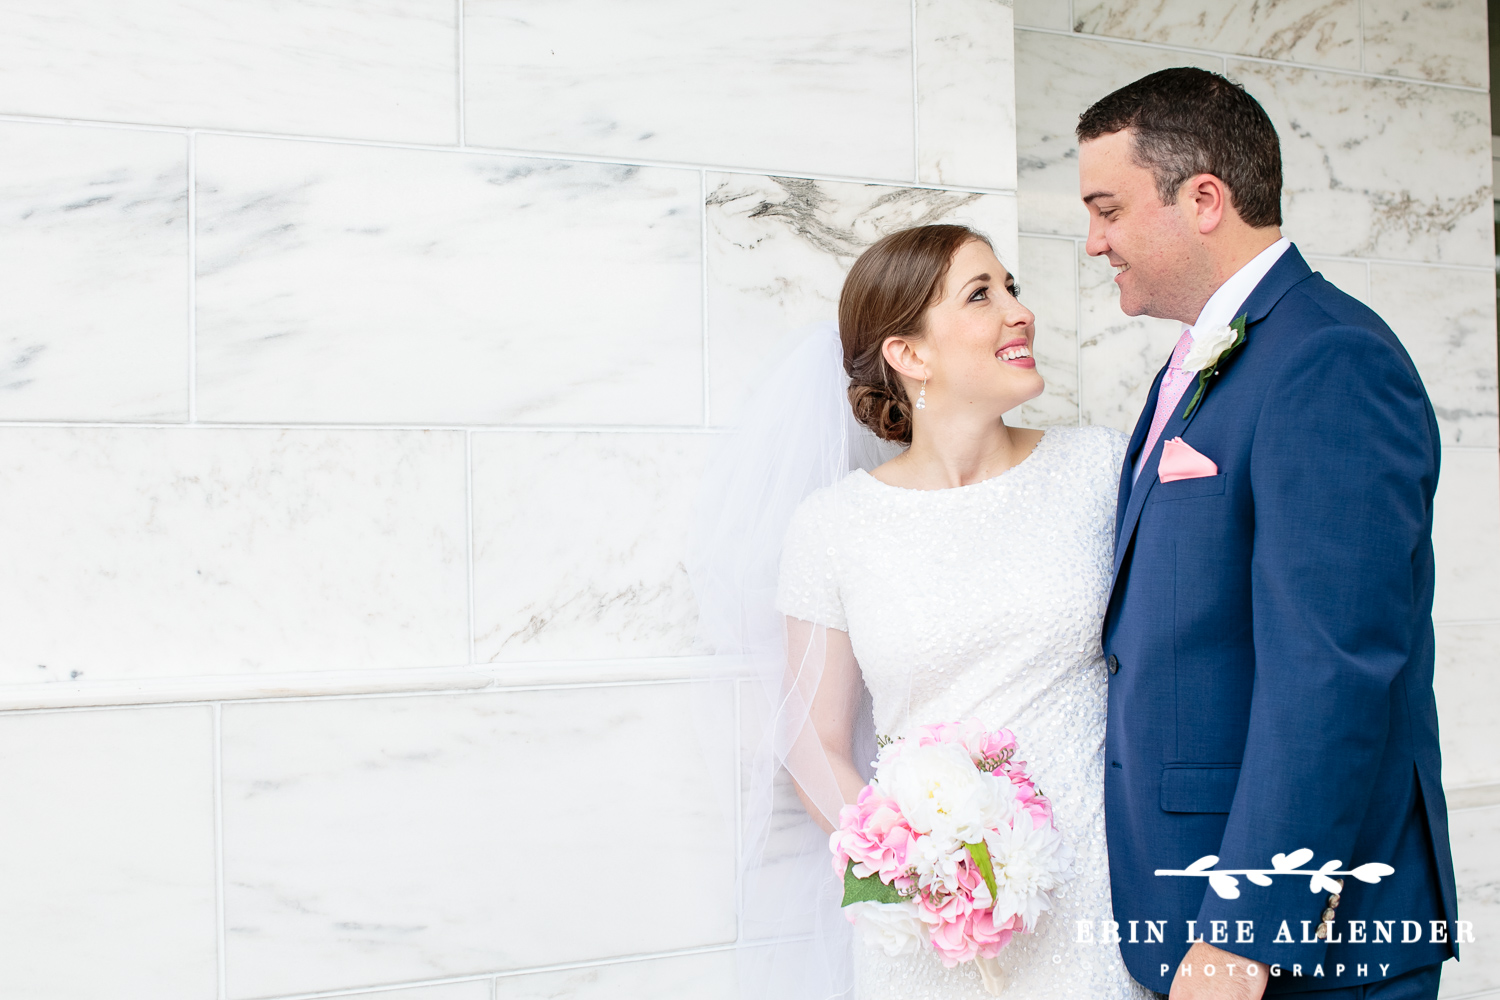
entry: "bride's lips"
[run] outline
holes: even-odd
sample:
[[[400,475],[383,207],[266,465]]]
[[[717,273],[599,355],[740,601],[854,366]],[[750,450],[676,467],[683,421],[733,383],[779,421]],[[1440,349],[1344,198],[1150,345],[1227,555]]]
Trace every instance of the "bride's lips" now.
[[[1034,358],[1030,356],[1030,346],[1026,338],[1022,337],[1007,343],[995,352],[996,358],[1006,364],[1021,368],[1032,369],[1036,367]],[[1026,356],[1009,358],[1002,357],[1005,353],[1025,348]]]

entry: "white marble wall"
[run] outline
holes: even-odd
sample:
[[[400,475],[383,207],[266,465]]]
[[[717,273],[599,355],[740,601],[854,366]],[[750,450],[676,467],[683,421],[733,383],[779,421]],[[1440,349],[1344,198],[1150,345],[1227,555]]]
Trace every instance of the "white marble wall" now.
[[[734,906],[740,690],[686,683],[700,661],[683,551],[696,477],[757,368],[787,331],[830,315],[846,268],[879,235],[920,221],[965,220],[987,231],[1009,261],[1018,259],[1012,6],[1004,0],[835,0],[831,3],[556,0],[191,0],[149,5],[47,0],[0,8],[0,342],[0,714],[0,848],[8,905],[0,908],[0,993],[35,1000],[274,1000],[332,993],[397,1000],[715,998],[733,995],[739,925]],[[604,868],[601,850],[620,852],[646,881]],[[726,736],[722,757],[701,751],[699,731]]]
[[[1054,370],[1071,351],[1078,359],[1069,372],[1074,404],[1048,413],[1049,419],[1132,427],[1153,378],[1178,336],[1175,324],[1123,316],[1109,269],[1085,254],[1086,217],[1077,207],[1076,153],[1072,133],[1078,115],[1096,98],[1149,72],[1175,65],[1195,65],[1237,78],[1265,107],[1280,133],[1286,173],[1284,230],[1326,278],[1379,311],[1405,343],[1423,377],[1438,415],[1446,451],[1436,513],[1438,686],[1447,785],[1452,788],[1462,916],[1475,920],[1480,939],[1446,975],[1444,996],[1500,995],[1500,921],[1493,911],[1500,866],[1480,844],[1500,840],[1500,765],[1493,751],[1493,718],[1500,709],[1500,682],[1493,668],[1500,635],[1500,411],[1498,404],[1485,6],[1477,0],[1285,0],[1279,3],[1185,0],[1015,0],[1021,276],[1035,308],[1058,318],[1038,331],[1059,341],[1051,353]]]
[[[1485,143],[1483,16],[1471,0],[1298,0],[1277,5],[1010,0],[832,0],[828,3],[559,0],[184,0],[168,5],[22,0],[0,7],[0,258],[8,278],[0,340],[0,758],[0,858],[10,906],[0,908],[0,983],[29,999],[273,1000],[327,994],[406,1000],[729,998],[740,927],[732,907],[734,763],[700,753],[691,720],[730,735],[753,707],[732,684],[693,693],[694,613],[681,560],[691,486],[716,437],[785,332],[830,316],[846,267],[880,234],[921,221],[962,220],[989,232],[1039,314],[1038,358],[1051,391],[1016,415],[1031,424],[1128,423],[1172,335],[1121,315],[1079,243],[1071,120],[1091,99],[1154,68],[1187,62],[1238,73],[1267,104],[1288,143],[1290,230],[1331,278],[1384,311],[1424,369],[1449,443],[1442,503],[1441,679],[1450,781],[1461,788],[1466,906],[1492,903],[1494,874],[1480,851],[1495,772],[1487,738],[1500,542],[1488,175],[1471,161]],[[591,802],[604,802],[623,850],[665,874],[654,895],[558,918],[550,897],[599,898]],[[1470,993],[1491,983],[1490,965],[1464,963]]]

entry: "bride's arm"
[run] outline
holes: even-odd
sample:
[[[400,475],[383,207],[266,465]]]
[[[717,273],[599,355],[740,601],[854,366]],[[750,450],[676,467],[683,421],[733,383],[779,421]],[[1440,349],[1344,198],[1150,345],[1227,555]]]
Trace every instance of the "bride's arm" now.
[[[838,812],[845,803],[852,803],[865,784],[853,761],[853,731],[862,691],[861,675],[847,632],[787,617],[788,675],[788,708],[805,711],[807,719],[791,719],[795,734],[785,760],[806,811],[828,833],[836,829]]]

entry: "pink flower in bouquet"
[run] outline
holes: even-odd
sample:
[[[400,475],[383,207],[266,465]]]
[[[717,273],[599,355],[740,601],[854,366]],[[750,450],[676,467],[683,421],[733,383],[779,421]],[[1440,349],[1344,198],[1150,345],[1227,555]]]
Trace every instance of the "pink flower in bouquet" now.
[[[919,915],[930,928],[930,941],[948,968],[977,957],[993,958],[1008,944],[1018,922],[1014,914],[997,925],[994,920],[990,896],[978,871],[971,865],[963,865],[959,871],[960,891],[936,898],[925,894],[918,899]]]
[[[888,885],[904,869],[913,835],[894,800],[882,797],[873,786],[867,785],[859,793],[855,804],[844,806],[840,812],[840,826],[830,837],[830,847],[834,855],[834,871],[842,877],[849,860],[855,861],[855,875],[862,878],[876,871]]]

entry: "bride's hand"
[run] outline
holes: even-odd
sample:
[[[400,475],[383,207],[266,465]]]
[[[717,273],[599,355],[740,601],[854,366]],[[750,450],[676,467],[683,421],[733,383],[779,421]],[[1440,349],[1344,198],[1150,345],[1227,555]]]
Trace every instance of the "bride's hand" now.
[[[1253,962],[1201,941],[1192,945],[1179,967],[1170,989],[1169,1000],[1260,1000],[1266,988],[1268,971],[1263,964]],[[1204,966],[1215,966],[1215,974],[1211,976],[1204,975]],[[1250,975],[1247,970],[1252,965],[1258,966],[1258,975]],[[1185,967],[1193,969],[1191,976],[1182,974]]]

